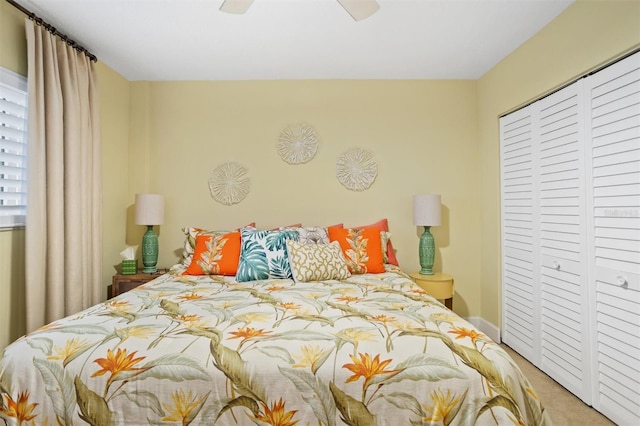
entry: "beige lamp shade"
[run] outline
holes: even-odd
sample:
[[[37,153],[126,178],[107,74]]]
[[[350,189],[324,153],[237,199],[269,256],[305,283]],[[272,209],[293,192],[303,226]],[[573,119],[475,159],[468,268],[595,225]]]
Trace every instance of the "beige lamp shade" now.
[[[415,195],[413,198],[413,203],[414,225],[419,226],[439,226],[441,223],[441,196],[438,194],[427,194],[423,195]]]
[[[158,194],[136,194],[135,207],[135,223],[139,225],[159,225],[163,223],[164,217],[164,203],[163,196]]]

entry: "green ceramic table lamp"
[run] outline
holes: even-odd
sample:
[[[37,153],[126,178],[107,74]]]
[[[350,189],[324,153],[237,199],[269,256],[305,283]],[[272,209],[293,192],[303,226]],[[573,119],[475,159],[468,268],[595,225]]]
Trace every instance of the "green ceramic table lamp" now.
[[[441,223],[441,196],[436,194],[428,194],[424,195],[416,195],[413,197],[414,223],[417,226],[424,226],[424,231],[420,238],[419,249],[419,256],[421,268],[420,274],[427,275],[434,275],[433,268],[435,257],[435,244],[433,236],[430,231],[430,226],[439,226]]]
[[[143,236],[141,248],[143,268],[143,273],[154,273],[157,271],[158,249],[158,237],[153,230],[153,226],[162,224],[164,216],[164,201],[162,195],[156,194],[136,194],[135,211],[135,223],[139,225],[147,225],[147,230]]]

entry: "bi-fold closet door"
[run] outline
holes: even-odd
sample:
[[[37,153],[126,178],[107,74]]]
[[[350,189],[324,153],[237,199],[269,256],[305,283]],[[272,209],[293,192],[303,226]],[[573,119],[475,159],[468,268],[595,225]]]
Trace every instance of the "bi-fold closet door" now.
[[[501,119],[503,302],[502,340],[587,403],[591,402],[591,388],[589,332],[589,309],[586,259],[585,166],[583,133],[584,109],[582,102],[582,80]]]
[[[573,393],[621,425],[640,425],[640,52],[595,73],[501,119],[502,284],[503,306],[502,340],[524,356]]]
[[[593,350],[593,369],[596,376],[593,406],[619,425],[640,426],[640,52],[635,54],[594,74],[587,79],[587,95],[590,103],[587,109],[589,151],[587,157],[592,173],[587,185],[590,237],[590,267]]]
[[[538,181],[540,285],[540,368],[569,390],[587,403],[591,403],[590,339],[588,286],[587,275],[587,236],[585,202],[586,170],[585,163],[583,79],[543,99],[535,104],[539,111],[539,169],[534,178]]]

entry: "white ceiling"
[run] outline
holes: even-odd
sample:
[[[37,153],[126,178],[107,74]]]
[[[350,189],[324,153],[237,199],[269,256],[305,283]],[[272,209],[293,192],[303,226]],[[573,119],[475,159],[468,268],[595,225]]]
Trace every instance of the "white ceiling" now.
[[[96,55],[100,60],[129,80],[248,80],[279,79],[477,79],[556,17],[575,0],[378,0],[381,9],[370,17],[356,22],[336,0],[256,0],[244,15],[225,14],[219,10],[222,0],[15,0]]]

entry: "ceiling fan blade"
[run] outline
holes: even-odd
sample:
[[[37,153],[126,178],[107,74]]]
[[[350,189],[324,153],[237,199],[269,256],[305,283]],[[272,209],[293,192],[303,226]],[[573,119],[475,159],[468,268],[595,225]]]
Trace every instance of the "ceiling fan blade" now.
[[[357,21],[362,20],[370,16],[377,11],[380,7],[376,0],[337,0],[346,11]]]
[[[244,14],[252,4],[254,0],[224,0],[224,1],[219,10],[223,12],[237,14]]]

